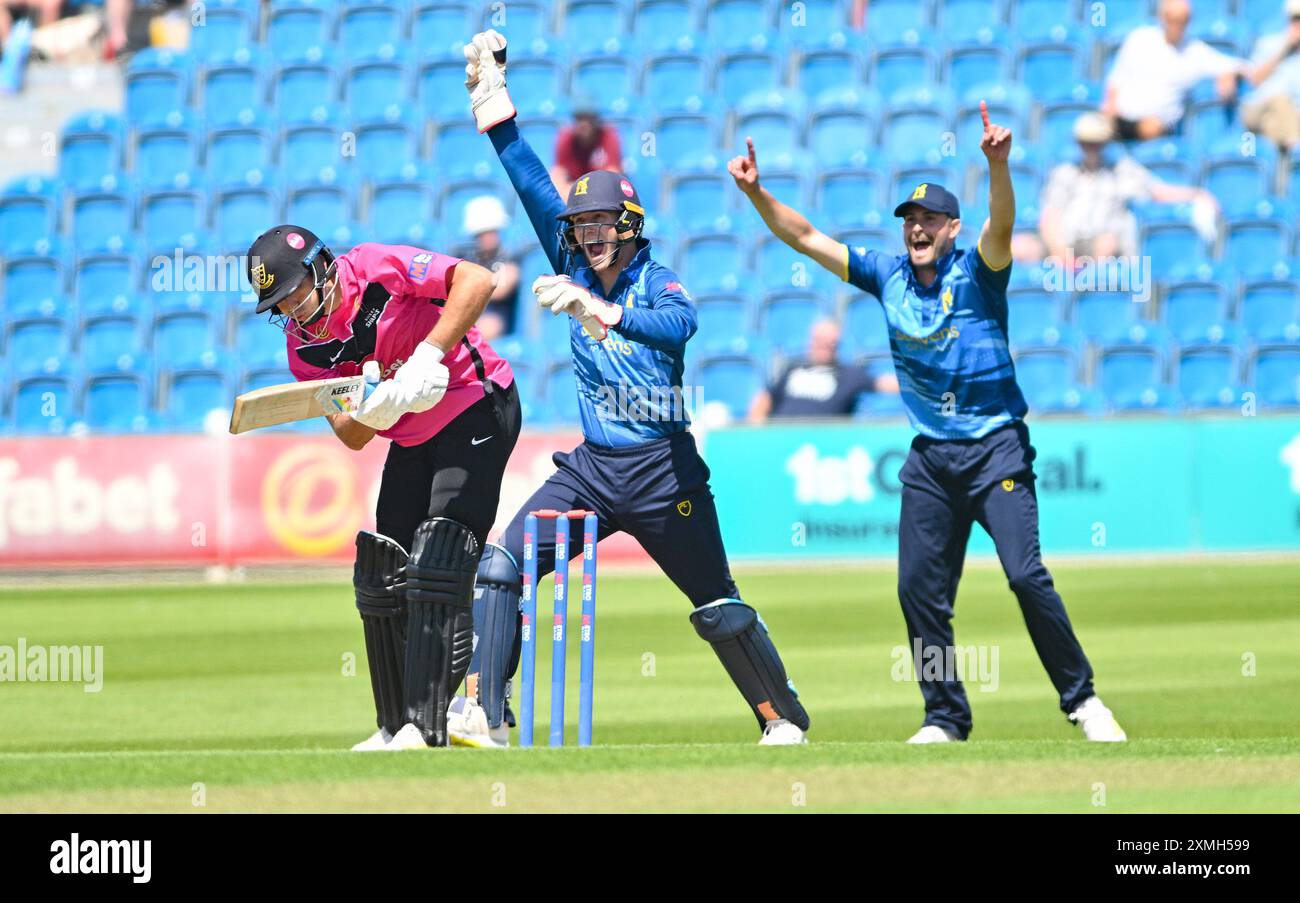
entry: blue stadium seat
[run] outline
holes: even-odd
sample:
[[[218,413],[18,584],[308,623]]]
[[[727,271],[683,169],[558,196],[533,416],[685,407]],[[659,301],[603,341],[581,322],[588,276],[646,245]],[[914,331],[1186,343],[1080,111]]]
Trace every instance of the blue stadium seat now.
[[[191,190],[185,191],[172,190],[155,192],[142,196],[140,202],[140,236],[145,250],[152,253],[173,250],[178,247],[190,249],[197,245],[206,216],[203,193]]]
[[[332,181],[345,169],[347,161],[342,155],[342,143],[339,129],[334,123],[324,122],[320,123],[288,126],[283,131],[278,152],[282,176],[291,184],[309,184]]]
[[[413,45],[427,52],[459,56],[461,48],[474,33],[480,30],[478,19],[478,4],[438,0],[438,2],[420,2],[411,15],[411,40]],[[506,26],[499,27],[489,24],[506,35],[513,55],[515,46],[523,50],[532,36],[518,35],[520,39],[517,44],[513,21],[517,13],[515,5],[512,1],[505,9]],[[528,12],[522,4],[518,14],[522,19],[527,18]],[[484,11],[490,15],[492,11],[487,4]],[[397,37],[391,36],[386,39],[395,42]],[[463,74],[464,66],[462,57],[461,69]]]
[[[1173,223],[1156,223],[1143,228],[1140,240],[1141,253],[1151,260],[1151,275],[1158,281],[1176,280],[1192,274],[1197,266],[1208,260],[1204,244],[1194,228],[1189,225]]]
[[[667,170],[687,168],[698,165],[703,158],[715,163],[713,149],[718,146],[715,121],[712,117],[694,114],[671,114],[658,117],[651,128],[656,137],[656,157]]]
[[[353,122],[390,121],[401,116],[408,106],[411,89],[407,68],[402,60],[371,60],[355,63],[347,69],[342,81],[345,102],[349,109]]]
[[[56,435],[65,433],[78,416],[74,386],[71,378],[58,376],[42,376],[20,380],[15,388],[12,404],[11,422],[16,433],[22,435]]]
[[[855,355],[867,355],[888,353],[890,349],[889,342],[889,328],[879,300],[874,296],[866,294],[855,294],[848,301],[845,308],[843,327],[844,340]]]
[[[11,374],[18,377],[42,374],[48,375],[68,372],[74,362],[68,328],[64,320],[59,318],[44,318],[40,319],[10,321],[5,347]]]
[[[325,56],[325,51],[333,44],[334,4],[315,0],[280,0],[268,9],[265,46],[273,48],[276,57],[281,63],[320,62]]]
[[[684,244],[678,259],[678,271],[693,292],[700,295],[715,293],[729,294],[753,288],[747,261],[747,252],[744,244],[739,237],[729,234],[700,235],[687,240]]]
[[[870,84],[893,106],[894,94],[904,91],[911,91],[934,84],[936,76],[936,62],[934,54],[926,47],[902,47],[881,50],[874,56]]]
[[[1217,197],[1226,216],[1231,217],[1252,211],[1255,201],[1270,194],[1270,171],[1260,159],[1239,156],[1213,159],[1206,162],[1201,185]]]
[[[416,93],[421,109],[437,120],[445,120],[465,115],[469,108],[469,102],[463,87],[465,76],[463,58],[428,61],[420,65],[417,75]],[[514,65],[512,60],[510,78],[511,88],[517,92]]]
[[[768,191],[780,201],[797,209],[802,209],[806,206],[809,192],[809,187],[803,171],[794,169],[783,170],[774,164],[770,164],[772,168],[763,172],[763,182]],[[739,192],[733,192],[733,202],[736,214],[734,218],[739,224],[740,231],[745,234],[758,233],[763,235],[765,239],[771,237],[754,208]],[[794,161],[790,158],[786,158],[787,164]]]
[[[71,235],[79,252],[110,251],[116,252],[125,247],[132,233],[132,221],[131,204],[126,195],[114,193],[83,194],[73,200]]]
[[[1096,104],[1072,101],[1045,103],[1036,138],[1037,148],[1047,159],[1073,159],[1077,154],[1077,145],[1073,136],[1075,122],[1082,113],[1095,111]]]
[[[585,96],[603,113],[620,115],[626,113],[636,103],[637,85],[637,63],[623,56],[592,56],[575,62],[571,75],[571,89],[575,95]]]
[[[422,123],[412,120],[399,119],[391,122],[374,122],[356,127],[356,156],[354,163],[365,180],[374,181],[411,177],[416,173],[419,159],[419,139]]]
[[[757,150],[766,160],[793,161],[802,153],[802,118],[792,113],[772,110],[738,115],[736,128],[737,144],[741,144],[745,137],[752,137]]]
[[[234,251],[244,253],[261,232],[270,225],[280,220],[278,198],[269,188],[245,186],[218,192],[215,198],[213,220],[216,246],[223,251]]]
[[[237,353],[240,366],[245,372],[266,369],[282,369],[288,367],[286,340],[283,333],[269,324],[264,316],[246,315],[237,320],[234,348]]]
[[[192,64],[187,55],[166,49],[147,48],[135,54],[128,65],[125,80],[125,108],[128,120],[136,126],[163,124],[170,113],[188,107]]]
[[[467,204],[477,196],[492,195],[500,199],[508,213],[514,207],[515,193],[508,183],[490,180],[465,180],[446,183],[439,201],[439,218],[447,228],[459,233],[464,219],[464,211]]]
[[[339,185],[319,185],[290,190],[286,200],[286,218],[289,222],[311,224],[311,228],[319,235],[324,235],[353,223],[351,192]]]
[[[977,154],[982,158],[982,154],[978,149],[983,133],[982,115],[979,106],[966,106],[958,110],[954,131],[957,139],[959,153],[963,153],[969,159],[974,159]],[[1026,150],[1024,145],[1017,146],[1014,142],[1014,136],[1027,134],[1026,121],[1017,106],[990,101],[987,104],[990,121],[1011,129],[1013,134],[1012,162],[1016,162],[1014,158],[1017,153]],[[1040,169],[1037,163],[1021,163]],[[1017,194],[1018,202],[1023,203],[1025,198]],[[978,180],[987,183],[986,177]]]
[[[882,180],[879,174],[873,170],[858,168],[824,171],[817,184],[817,207],[830,226],[835,229],[879,225],[880,219],[879,209],[882,205]]]
[[[1086,59],[1075,45],[1067,43],[1045,43],[1025,46],[1020,50],[1017,67],[1020,83],[1032,86],[1036,97],[1044,101],[1051,101],[1071,99],[1071,90],[1085,75]]]
[[[1196,410],[1229,407],[1240,404],[1241,392],[1239,386],[1240,361],[1236,349],[1229,347],[1189,347],[1179,351],[1177,369],[1177,388],[1184,405],[1190,409]]]
[[[375,240],[385,243],[414,244],[419,245],[425,243],[431,235],[435,220],[434,211],[435,196],[432,187],[425,182],[398,180],[387,182],[379,182],[374,185],[369,212],[370,221],[375,232]]]
[[[79,340],[81,365],[86,374],[91,375],[142,372],[149,361],[144,335],[140,320],[135,315],[119,315],[91,317],[85,320]]]
[[[749,299],[742,295],[701,295],[697,297],[698,330],[694,341],[698,342],[700,351],[709,354],[743,351],[753,333],[752,305]]]
[[[512,98],[521,117],[542,116],[554,116],[561,110],[557,98],[567,97],[567,70],[559,61],[548,58],[536,58],[510,62],[509,79]]]
[[[225,374],[217,370],[188,370],[173,373],[167,382],[166,395],[162,410],[167,429],[182,432],[200,432],[210,425],[224,429],[224,420],[230,408],[232,393]]]
[[[730,228],[731,220],[724,214],[732,200],[731,193],[735,191],[734,184],[729,176],[717,173],[693,173],[670,180],[667,202],[668,210],[679,228],[687,233],[696,233],[704,231],[724,231]]]
[[[64,289],[65,281],[63,266],[58,258],[49,256],[30,255],[26,256],[5,256],[3,268],[3,305],[4,319],[11,320],[60,316],[64,313],[66,302]]]
[[[918,109],[909,111],[898,111],[887,115],[882,128],[880,150],[886,159],[898,165],[929,163],[938,163],[943,157],[943,143],[949,124],[945,116],[933,110]]]
[[[122,132],[121,121],[117,116],[94,111],[77,117],[66,124],[61,138],[59,156],[59,177],[74,192],[100,190],[108,184],[106,180],[119,177],[122,167]]]
[[[159,368],[165,370],[180,370],[192,368],[211,368],[220,363],[221,353],[221,327],[224,318],[211,315],[204,311],[166,314],[158,317],[154,325],[153,334],[154,357]]]
[[[396,50],[403,38],[405,13],[401,7],[376,0],[376,2],[344,7],[339,14],[337,30],[338,39],[333,48],[350,61],[387,58]],[[467,17],[462,30],[442,35],[448,51],[452,49],[452,40],[456,41],[454,49],[459,50],[471,34]]]
[[[277,69],[271,78],[271,101],[277,116],[284,126],[322,121],[335,104],[340,92],[337,72],[327,62],[305,62],[286,64]],[[460,75],[459,83],[463,95],[464,62],[457,64]]]
[[[179,127],[155,128],[139,131],[137,135],[134,165],[135,180],[142,189],[152,189],[188,186],[197,163],[199,139],[193,128],[185,124]]]
[[[942,185],[960,197],[963,193],[960,178],[957,171],[948,166],[926,165],[899,167],[893,170],[886,196],[888,200],[886,206],[891,214],[893,206],[899,199],[910,196],[920,184]]]
[[[1097,364],[1097,385],[1110,409],[1117,411],[1125,411],[1160,408],[1170,402],[1164,379],[1165,362],[1162,353],[1157,347],[1106,348],[1101,351]]]
[[[641,100],[649,110],[658,113],[680,112],[699,113],[704,104],[704,98],[709,97],[708,84],[709,65],[703,56],[685,53],[674,53],[651,57],[646,61],[641,84]]]
[[[254,44],[259,10],[253,5],[251,16],[248,10],[236,7],[223,7],[209,3],[204,9],[202,26],[196,25],[190,29],[191,40],[189,50],[196,62],[203,64],[220,64],[231,60]]]
[[[825,316],[827,312],[820,295],[810,291],[793,291],[787,290],[774,293],[764,299],[759,312],[759,335],[777,351],[787,354],[798,354],[806,348],[810,330],[814,322]]]
[[[1181,344],[1187,345],[1221,340],[1232,327],[1228,313],[1227,293],[1223,286],[1213,282],[1193,282],[1174,283],[1168,287],[1163,306],[1163,320],[1175,340]]]
[[[870,148],[875,144],[876,122],[866,113],[846,110],[815,113],[810,118],[808,134],[808,150],[819,166],[825,168],[848,167],[863,167],[867,163]]]
[[[33,175],[14,179],[8,183],[0,197],[0,255],[8,256],[19,253],[36,251],[42,242],[49,242],[58,231],[62,192],[61,183],[49,178]]]
[[[1013,15],[1012,22],[1015,34],[1024,42],[1063,42],[1074,36],[1077,19],[1073,0],[1018,0],[1012,4]]]
[[[148,431],[152,425],[149,385],[143,377],[131,374],[93,377],[87,380],[83,393],[84,424],[92,431],[98,433],[131,433]]]
[[[797,84],[807,97],[814,101],[825,92],[837,93],[844,89],[865,85],[865,77],[862,55],[852,50],[830,49],[804,53],[799,60]]]
[[[847,16],[849,5],[836,0],[799,0],[799,6],[789,2],[778,3],[777,16],[780,36],[789,46],[814,48],[828,46],[841,46],[848,41],[849,22]]]
[[[1075,296],[1073,323],[1087,339],[1099,345],[1108,345],[1126,342],[1132,325],[1139,319],[1142,305],[1134,301],[1131,295],[1121,292],[1081,291]]]
[[[719,355],[701,358],[696,379],[709,403],[721,403],[733,419],[740,419],[744,417],[753,398],[764,385],[763,368],[755,358],[744,355]]]
[[[1256,23],[1257,34],[1265,34],[1284,30],[1286,23],[1283,6],[1270,0],[1241,0],[1238,4],[1238,12],[1244,22]]]
[[[250,371],[245,374],[239,392],[249,392],[260,388],[296,382],[295,376],[286,366],[279,368],[273,368]]]
[[[766,0],[708,0],[704,16],[705,46],[724,52],[746,49],[764,50],[769,49],[772,43],[772,5]]]
[[[434,164],[441,175],[447,179],[478,178],[488,178],[501,173],[501,167],[490,141],[485,141],[472,122],[453,122],[443,125],[437,135],[434,148]],[[545,149],[539,151],[543,157],[547,156]]]
[[[262,64],[257,60],[251,59],[246,62],[235,62],[207,68],[202,78],[202,114],[208,127],[249,124],[258,118],[265,90]]]
[[[1013,346],[1026,347],[1046,344],[1043,337],[1051,330],[1060,330],[1064,322],[1060,293],[1047,291],[1041,287],[1021,287],[1008,290],[1007,297],[1008,319],[1008,339]]]
[[[1277,342],[1300,342],[1300,286],[1291,281],[1260,281],[1247,283],[1242,290],[1240,317],[1242,327],[1249,338],[1261,344]]]
[[[1223,260],[1244,279],[1269,277],[1278,260],[1287,258],[1293,236],[1289,226],[1283,219],[1271,220],[1241,220],[1228,223]]]
[[[773,52],[745,51],[718,57],[714,86],[726,108],[736,107],[747,95],[757,91],[779,89],[783,82],[783,59]]]
[[[1004,30],[1006,18],[1006,4],[1001,0],[947,0],[938,7],[940,30],[946,42],[952,44],[967,42],[989,43],[997,33]]]
[[[132,311],[137,287],[135,257],[125,254],[85,255],[77,260],[74,279],[77,308],[83,320],[95,316],[124,314]]]
[[[950,85],[961,86],[999,83],[1007,80],[1011,69],[1011,62],[1005,48],[997,45],[958,45],[949,50],[944,59],[945,82]],[[975,0],[975,4],[987,2],[991,5],[997,5],[989,0]]]
[[[916,45],[931,33],[934,18],[933,3],[928,0],[917,2],[913,0],[872,0],[868,10],[866,28],[873,41],[882,46],[897,44]]]
[[[606,54],[619,54],[623,49],[624,41],[628,31],[630,4],[621,3],[616,0],[570,0],[564,13],[563,32],[564,43],[579,57]]]
[[[482,28],[494,28],[507,37],[510,47],[519,49],[511,53],[541,53],[547,50],[551,31],[551,3],[547,0],[511,0],[503,22],[498,8],[487,4],[483,11]]]
[[[698,17],[695,4],[690,0],[637,0],[632,30],[633,46],[650,54],[670,52],[689,52],[695,48],[697,41]]]
[[[209,313],[224,320],[228,304],[228,293],[195,289],[187,290],[182,285],[171,289],[158,290],[153,288],[147,298],[155,319],[169,314],[198,312]],[[237,267],[239,277],[243,279],[243,271]],[[140,315],[145,316],[148,312],[141,310]]]
[[[1251,383],[1261,405],[1266,408],[1281,407],[1300,408],[1300,348],[1293,346],[1263,346],[1257,349],[1253,363]]]
[[[274,144],[271,132],[263,127],[241,127],[213,129],[209,134],[206,141],[205,174],[212,184],[219,187],[243,184],[251,171],[265,172],[270,168]]]
[[[1109,41],[1120,41],[1136,27],[1154,23],[1154,15],[1151,0],[1106,0],[1104,20],[1093,22],[1090,16],[1090,7],[1084,5],[1083,10],[1085,24]],[[1034,0],[1028,0],[1030,5],[1026,13],[1031,16],[1037,12],[1033,5]],[[1052,3],[1057,0],[1039,0],[1039,2]],[[1200,7],[1198,3],[1197,16],[1200,16]],[[1026,0],[1022,0],[1022,7]]]
[[[1031,411],[1060,410],[1067,393],[1077,388],[1078,361],[1075,352],[1065,348],[1046,348],[1022,350],[1015,358],[1015,366],[1017,381]]]

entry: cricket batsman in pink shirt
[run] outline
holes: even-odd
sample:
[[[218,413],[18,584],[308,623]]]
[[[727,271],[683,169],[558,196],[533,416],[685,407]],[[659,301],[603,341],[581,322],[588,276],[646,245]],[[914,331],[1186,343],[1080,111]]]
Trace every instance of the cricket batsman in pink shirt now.
[[[359,532],[353,583],[364,632],[379,730],[353,748],[359,750],[447,746],[447,709],[469,666],[473,645],[472,603],[476,569],[498,506],[502,475],[521,428],[520,406],[511,366],[493,350],[474,325],[491,297],[494,276],[482,266],[432,251],[401,245],[363,244],[337,258],[309,229],[285,224],[263,233],[248,250],[248,277],[258,296],[257,310],[285,331],[291,370],[299,381],[372,373],[377,362],[380,380],[355,409],[327,415],[335,434],[349,449],[360,450],[377,435],[391,440],[377,504],[375,532]]]

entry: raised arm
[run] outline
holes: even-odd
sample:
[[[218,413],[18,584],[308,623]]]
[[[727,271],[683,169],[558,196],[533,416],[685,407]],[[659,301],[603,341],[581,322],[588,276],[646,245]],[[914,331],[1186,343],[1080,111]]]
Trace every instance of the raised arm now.
[[[990,123],[986,103],[982,100],[980,106],[984,129],[980,147],[988,160],[989,172],[989,218],[983,227],[979,241],[979,251],[990,268],[999,271],[1011,262],[1011,242],[1015,224],[1015,198],[1008,162],[1012,141],[1010,129]]]
[[[811,258],[843,280],[847,279],[848,251],[847,247],[814,227],[803,215],[778,200],[761,185],[753,140],[747,137],[748,154],[735,157],[728,164],[728,170],[738,187],[749,199],[771,232],[796,251]]]
[[[564,209],[564,203],[554,186],[546,167],[519,133],[515,119],[516,111],[506,89],[505,81],[507,46],[505,37],[491,30],[477,34],[465,47],[467,87],[479,132],[488,134],[505,170],[528,215],[538,239],[557,275],[565,272],[567,255],[558,238],[556,215]]]

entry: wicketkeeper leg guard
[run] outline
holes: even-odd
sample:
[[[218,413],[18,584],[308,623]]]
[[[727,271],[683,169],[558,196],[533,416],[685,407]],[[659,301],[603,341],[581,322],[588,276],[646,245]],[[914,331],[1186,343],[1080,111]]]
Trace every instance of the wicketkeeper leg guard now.
[[[811,722],[786,675],[785,669],[761,619],[755,610],[738,599],[721,599],[696,608],[689,616],[700,637],[711,643],[719,659],[755,715],[761,729],[770,721],[783,717],[806,732]]]
[[[406,599],[408,604],[405,711],[406,721],[415,723],[431,746],[447,746],[446,714],[453,694],[466,675],[473,647],[472,595],[480,551],[478,542],[468,527],[447,518],[429,518],[417,528],[406,572]]]
[[[408,558],[407,552],[390,538],[363,530],[356,537],[357,555],[354,570],[354,585],[357,607],[361,615],[378,727],[392,736],[404,725],[403,686],[406,651],[406,610],[403,594],[403,570]]]
[[[489,543],[485,548],[478,566],[473,606],[475,636],[474,653],[469,668],[467,695],[474,695],[485,710],[490,728],[499,727],[505,718],[505,705],[521,595],[521,578],[515,562],[503,547]]]

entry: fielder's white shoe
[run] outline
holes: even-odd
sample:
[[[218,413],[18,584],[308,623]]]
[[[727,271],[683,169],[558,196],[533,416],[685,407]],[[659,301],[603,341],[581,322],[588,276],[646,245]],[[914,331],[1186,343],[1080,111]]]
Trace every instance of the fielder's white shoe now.
[[[1092,696],[1079,706],[1068,716],[1069,720],[1081,726],[1088,741],[1105,742],[1125,742],[1128,737],[1117,722],[1112,713],[1097,696]]]
[[[459,696],[454,698],[448,711],[447,724],[450,745],[474,748],[507,748],[509,744],[509,729],[505,721],[496,728],[489,728],[486,710],[474,699]]]
[[[956,734],[936,725],[925,725],[906,741],[909,744],[921,744],[959,742],[961,738]]]
[[[423,736],[418,727],[413,723],[407,723],[398,731],[386,745],[384,749],[390,751],[415,750],[421,750],[429,748],[425,741]]]
[[[387,743],[391,741],[392,735],[385,730],[381,728],[365,740],[358,743],[351,747],[351,751],[373,751],[382,750],[386,748]]]
[[[808,741],[803,730],[786,719],[777,719],[766,723],[763,734],[758,745],[774,746],[779,745],[795,745],[806,744]]]

